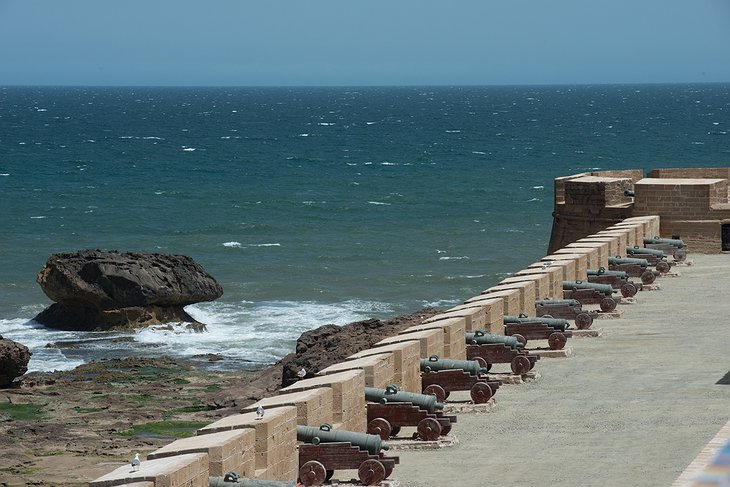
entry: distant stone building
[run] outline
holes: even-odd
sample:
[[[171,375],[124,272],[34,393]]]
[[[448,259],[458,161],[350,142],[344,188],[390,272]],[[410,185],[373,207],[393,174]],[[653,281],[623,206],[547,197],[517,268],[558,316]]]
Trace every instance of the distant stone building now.
[[[555,201],[554,218],[548,254],[576,240],[601,230],[626,218],[649,215],[659,215],[661,220],[661,237],[682,238],[693,253],[718,253],[730,250],[730,168],[677,168],[652,170],[645,178],[641,169],[583,173],[555,179]]]

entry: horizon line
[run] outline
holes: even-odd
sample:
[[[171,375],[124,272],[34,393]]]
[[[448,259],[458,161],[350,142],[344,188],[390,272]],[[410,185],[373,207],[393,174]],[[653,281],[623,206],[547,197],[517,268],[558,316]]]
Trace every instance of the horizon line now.
[[[432,88],[487,88],[510,87],[553,87],[622,86],[693,85],[730,84],[730,81],[670,81],[666,82],[606,82],[584,83],[524,83],[502,84],[350,84],[339,85],[335,84],[283,84],[279,85],[231,84],[139,84],[0,84],[0,89],[11,88],[182,88],[254,88],[259,89],[304,88]]]

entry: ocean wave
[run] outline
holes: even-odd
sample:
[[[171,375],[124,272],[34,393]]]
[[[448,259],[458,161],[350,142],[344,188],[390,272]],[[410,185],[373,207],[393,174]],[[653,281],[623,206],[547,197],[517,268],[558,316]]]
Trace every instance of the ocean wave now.
[[[368,204],[377,205],[384,205],[389,206],[393,205],[391,203],[374,201],[368,201]]]
[[[472,151],[472,154],[485,155],[486,155],[486,152],[480,151]]]
[[[467,260],[471,258],[467,256],[455,256],[451,257],[447,256],[443,256],[445,257],[440,257],[439,260]]]
[[[240,247],[243,245],[239,242],[235,241],[231,241],[229,242],[225,242],[221,244],[225,247]]]
[[[10,173],[0,173],[0,177],[1,176],[5,177],[10,176]]]
[[[196,148],[184,146],[182,148],[183,151],[190,152],[197,150]]]
[[[537,185],[539,186],[534,186],[531,188],[536,189],[544,189],[544,186],[542,185]]]
[[[31,216],[30,219],[45,219],[49,217],[42,215],[41,215],[39,216]]]

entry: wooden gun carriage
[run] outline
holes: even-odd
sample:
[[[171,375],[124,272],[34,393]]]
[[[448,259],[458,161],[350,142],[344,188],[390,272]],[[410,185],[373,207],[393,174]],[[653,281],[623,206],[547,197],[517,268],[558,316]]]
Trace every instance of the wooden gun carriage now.
[[[334,429],[328,423],[319,427],[303,426],[297,426],[297,440],[305,443],[298,446],[299,454],[299,481],[306,486],[321,485],[332,477],[336,469],[357,469],[360,482],[364,485],[374,485],[378,484],[391,475],[395,465],[399,463],[399,458],[394,456],[386,457],[380,450],[388,450],[389,446],[381,440],[380,436]]]
[[[439,402],[444,402],[449,396],[450,392],[457,391],[470,391],[471,400],[476,404],[487,403],[501,385],[501,381],[495,380],[489,380],[481,375],[489,371],[477,361],[465,360],[443,360],[434,355],[426,359],[420,359],[423,394],[434,394]]]
[[[614,310],[622,297],[613,297],[614,288],[610,285],[579,281],[562,281],[564,299],[573,299],[579,301],[581,305],[598,304],[603,312],[610,312]]]
[[[623,271],[616,271],[606,270],[603,266],[598,269],[587,269],[587,278],[590,283],[605,284],[612,286],[613,289],[619,290],[622,296],[627,298],[635,296],[641,286],[630,281],[627,273]]]
[[[506,316],[503,318],[505,329],[505,335],[512,336],[518,336],[524,340],[524,346],[529,340],[542,339],[547,339],[550,350],[559,350],[564,348],[568,338],[572,337],[572,331],[567,330],[568,324],[566,320],[543,317],[528,317],[524,315],[518,316]]]
[[[574,299],[568,299],[556,300],[547,299],[535,301],[536,316],[544,318],[555,318],[567,320],[574,320],[577,329],[589,329],[597,315],[597,312],[583,310],[580,302]]]
[[[632,257],[645,259],[651,265],[660,273],[666,273],[670,271],[671,267],[670,263],[666,259],[666,254],[662,251],[648,248],[644,248],[637,246],[632,247],[626,247],[626,252],[628,257]]]
[[[390,385],[385,389],[370,387],[365,387],[365,396],[367,401],[372,401],[367,404],[367,433],[377,435],[384,440],[392,436],[397,436],[403,426],[416,426],[416,431],[413,435],[413,439],[419,438],[426,441],[433,441],[450,432],[453,424],[457,421],[456,416],[447,416],[442,413],[443,403],[437,402],[437,398],[433,395],[406,392],[402,392],[394,385]]]
[[[472,333],[466,332],[466,352],[468,360],[484,361],[487,371],[491,370],[492,364],[499,363],[509,363],[513,374],[522,375],[533,369],[536,362],[540,359],[539,355],[527,353],[524,349],[524,344],[517,337],[488,334],[481,330],[477,330]]]
[[[643,285],[650,285],[655,281],[657,274],[649,268],[649,261],[643,258],[635,258],[609,257],[608,260],[609,266],[609,270],[626,272],[631,277],[639,277],[641,280]]]
[[[661,238],[657,236],[652,237],[645,237],[643,241],[645,248],[664,251],[666,255],[672,255],[675,261],[680,263],[685,261],[687,256],[686,244],[680,239],[673,239]]]

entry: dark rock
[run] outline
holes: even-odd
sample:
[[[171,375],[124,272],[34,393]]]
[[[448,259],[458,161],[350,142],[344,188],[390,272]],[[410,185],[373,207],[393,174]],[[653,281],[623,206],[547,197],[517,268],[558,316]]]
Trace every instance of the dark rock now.
[[[436,314],[441,311],[431,308],[427,308],[409,315],[401,316],[388,320],[370,319],[352,323],[342,326],[329,324],[303,333],[297,341],[295,354],[288,355],[282,359],[281,364],[283,368],[281,386],[285,387],[299,380],[297,373],[303,369],[307,372],[304,378],[311,377],[321,370],[333,364],[341,362],[347,357],[360,351],[370,348],[376,343],[388,337],[396,335],[403,329],[422,323],[427,318]]]
[[[223,294],[222,287],[202,267],[188,256],[152,253],[122,253],[114,251],[86,250],[80,252],[52,254],[38,275],[37,281],[46,295],[55,303],[35,317],[36,321],[51,327],[72,330],[81,330],[131,328],[169,322],[185,322],[193,324],[197,331],[205,328],[184,311],[184,306],[198,302],[215,300]]]
[[[27,365],[32,354],[26,346],[0,336],[0,387],[6,386],[12,383],[14,379],[21,376],[27,372]]]

